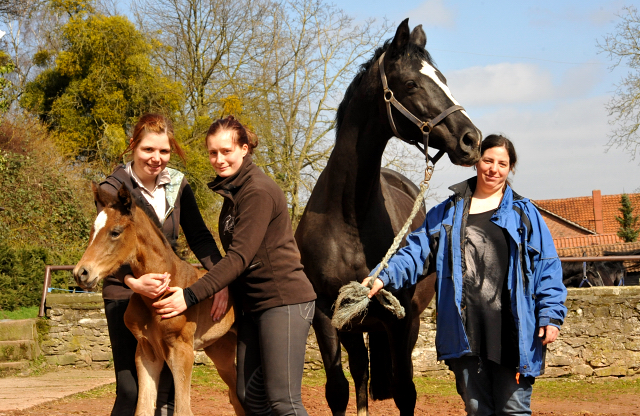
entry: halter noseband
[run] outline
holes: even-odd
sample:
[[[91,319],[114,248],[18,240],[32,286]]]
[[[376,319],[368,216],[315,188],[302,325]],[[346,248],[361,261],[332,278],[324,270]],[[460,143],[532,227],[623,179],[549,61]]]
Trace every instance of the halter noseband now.
[[[407,143],[415,146],[423,152],[427,158],[427,162],[430,161],[434,164],[444,155],[445,151],[441,149],[433,158],[428,155],[428,145],[429,135],[432,129],[449,115],[456,111],[464,111],[463,107],[459,105],[455,105],[445,110],[436,117],[426,122],[421,120],[404,107],[395,97],[393,93],[388,86],[387,80],[384,69],[384,59],[386,52],[380,56],[378,61],[380,73],[384,91],[384,96],[389,122],[396,137]],[[391,104],[406,117],[420,128],[423,135],[423,143],[413,140],[408,140],[402,137],[397,130],[393,118],[391,110]]]

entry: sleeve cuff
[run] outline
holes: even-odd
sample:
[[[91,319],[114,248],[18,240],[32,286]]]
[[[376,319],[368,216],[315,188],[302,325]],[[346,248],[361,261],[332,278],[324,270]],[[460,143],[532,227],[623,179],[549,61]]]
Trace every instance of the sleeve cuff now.
[[[198,300],[193,292],[190,288],[186,288],[184,289],[183,290],[183,294],[186,306],[188,308],[198,303]]]

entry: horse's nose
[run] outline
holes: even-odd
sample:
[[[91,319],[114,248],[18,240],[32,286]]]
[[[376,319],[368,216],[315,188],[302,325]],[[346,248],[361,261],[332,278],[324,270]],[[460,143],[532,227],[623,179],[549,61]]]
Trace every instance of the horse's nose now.
[[[88,279],[90,275],[90,270],[87,268],[89,267],[81,266],[74,270],[74,277],[77,283],[81,286],[85,284]]]
[[[473,163],[479,159],[480,153],[481,138],[482,138],[481,134],[479,130],[470,128],[464,133],[460,139],[459,143],[460,147],[470,158]]]

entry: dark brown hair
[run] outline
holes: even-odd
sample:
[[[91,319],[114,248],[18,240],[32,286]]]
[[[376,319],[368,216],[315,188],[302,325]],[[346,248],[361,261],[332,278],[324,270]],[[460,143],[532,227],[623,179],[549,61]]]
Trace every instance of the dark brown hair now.
[[[258,144],[257,136],[251,131],[241,124],[232,114],[228,116],[217,120],[209,127],[205,140],[205,145],[209,137],[223,131],[227,131],[231,132],[232,139],[233,143],[237,144],[241,147],[246,144],[248,147],[248,152],[253,155],[253,150]]]
[[[517,156],[514,145],[509,139],[502,135],[493,134],[488,136],[482,141],[481,148],[481,157],[485,152],[485,151],[494,147],[504,147],[507,151],[509,158],[509,168],[511,172],[515,172],[515,168],[517,161]]]
[[[147,132],[159,134],[165,133],[168,137],[172,152],[175,152],[185,163],[185,153],[178,144],[174,137],[173,127],[171,121],[166,117],[160,114],[144,114],[138,121],[134,127],[131,136],[131,141],[128,147],[122,154],[122,156],[134,150],[139,144]]]

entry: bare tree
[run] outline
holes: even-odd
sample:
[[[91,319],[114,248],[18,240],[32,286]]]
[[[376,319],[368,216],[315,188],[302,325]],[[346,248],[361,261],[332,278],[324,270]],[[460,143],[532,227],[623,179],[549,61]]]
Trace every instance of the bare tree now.
[[[375,26],[373,20],[357,24],[339,8],[319,0],[290,0],[279,3],[263,21],[265,28],[252,56],[251,66],[255,79],[246,79],[251,85],[233,84],[251,116],[252,123],[261,139],[257,160],[284,190],[291,208],[292,222],[296,225],[302,213],[307,198],[333,147],[335,114],[344,92],[364,59],[369,58],[388,30],[387,25]]]
[[[257,0],[137,0],[134,4],[135,15],[139,24],[147,33],[164,46],[156,57],[166,74],[182,84],[186,92],[185,107],[181,110],[182,122],[192,125],[191,137],[186,139],[187,146],[192,140],[199,138],[210,122],[212,113],[218,112],[221,99],[227,95],[225,91],[236,78],[240,76],[247,63],[249,53],[255,38],[260,32],[257,28],[261,21],[261,16],[267,9],[267,1]]]
[[[629,72],[616,87],[616,93],[607,106],[608,114],[614,118],[609,122],[614,128],[610,135],[609,146],[623,147],[635,158],[638,153],[640,141],[640,16],[637,9],[632,6],[624,7],[619,16],[621,20],[617,25],[615,33],[606,35],[602,42],[598,42],[597,45],[601,52],[608,54],[612,62],[611,69],[624,65],[628,66]]]
[[[0,15],[3,19],[12,18],[19,16],[24,9],[26,4],[22,1],[18,0],[0,0]]]

